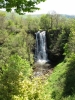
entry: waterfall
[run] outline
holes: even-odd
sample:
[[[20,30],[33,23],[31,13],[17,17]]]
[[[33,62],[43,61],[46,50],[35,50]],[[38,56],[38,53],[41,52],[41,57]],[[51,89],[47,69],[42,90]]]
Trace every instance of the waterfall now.
[[[48,62],[47,51],[46,53],[47,48],[46,43],[46,32],[45,31],[41,32],[39,30],[36,34],[36,42],[35,55],[35,61],[40,63],[44,63]]]

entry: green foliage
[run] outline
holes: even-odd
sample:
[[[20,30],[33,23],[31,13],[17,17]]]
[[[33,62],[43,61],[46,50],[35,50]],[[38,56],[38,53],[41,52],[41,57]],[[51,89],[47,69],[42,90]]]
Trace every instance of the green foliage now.
[[[42,15],[40,19],[40,28],[46,30],[50,28],[50,17],[47,13],[47,15]]]
[[[65,70],[62,62],[61,64],[60,64],[57,66],[56,67],[54,70],[54,71],[50,77],[49,80],[50,84],[48,85],[50,85],[49,89],[51,92],[51,97],[55,100],[61,100],[59,99],[63,100],[60,98],[63,90],[63,85],[64,87],[63,81],[65,80],[64,75],[65,77],[65,72],[66,68]],[[61,91],[61,92],[60,93],[60,91]]]
[[[63,52],[63,49],[65,45],[66,42],[67,44],[70,32],[70,28],[66,28],[66,27],[62,30],[61,31],[61,32],[58,36],[56,45],[58,49],[61,49],[59,51]]]
[[[75,71],[75,54],[73,53],[72,52],[69,58],[66,58],[66,59],[68,63],[68,67],[67,65],[68,69],[66,75],[66,79],[65,84],[64,91],[63,95],[67,96],[68,95],[75,95],[75,75],[74,77]]]
[[[24,59],[23,59],[19,56],[15,54],[16,55],[11,56],[8,61],[6,65],[2,67],[2,72],[3,70],[2,74],[0,73],[1,74],[0,77],[0,99],[3,100],[47,100],[45,99],[50,100],[50,92],[47,93],[48,89],[47,87],[48,83],[48,82],[45,77],[35,78],[31,80],[31,79],[28,78],[31,76],[32,72],[32,68],[30,66],[29,62]]]
[[[69,22],[67,18],[55,13],[54,11],[52,14],[49,14],[41,15],[40,22],[40,28],[44,29],[48,31],[50,29],[54,30],[57,29],[62,29],[60,28],[65,29],[63,28],[67,27],[69,28],[69,24],[70,20]]]
[[[50,88],[49,89],[51,92],[51,98],[54,100],[74,100],[75,98],[75,31],[74,27],[75,25],[74,22],[71,26],[71,23],[69,27],[65,27],[64,30],[64,32],[63,30],[61,35],[60,33],[57,43],[57,47],[58,45],[62,48],[63,46],[65,51],[64,53],[66,56],[63,62],[59,64],[54,68],[54,72],[52,74],[49,78],[49,84]],[[67,39],[67,36],[69,35],[68,40]],[[65,45],[66,39],[67,40],[67,42]],[[69,32],[70,34],[68,34]]]
[[[36,32],[39,30],[39,18],[37,17],[33,17],[29,15],[28,15],[26,19],[27,27],[28,25],[28,31],[31,32],[31,31]]]
[[[65,50],[65,55],[69,56],[71,53],[75,53],[75,28],[74,30],[72,27],[71,32],[69,36],[69,40],[67,44],[66,44],[64,48]]]
[[[20,14],[23,14],[25,12],[34,12],[32,11],[36,10],[40,8],[36,7],[36,4],[40,4],[38,3],[46,1],[44,0],[17,0],[19,1],[15,0],[10,0],[12,1],[8,0],[1,0],[0,3],[0,8],[6,8],[6,11],[10,12],[12,9],[13,8],[15,8],[15,11]]]
[[[0,29],[4,29],[5,25],[5,22],[6,14],[2,12],[0,12],[0,21],[1,25],[0,23]]]
[[[0,22],[2,23],[0,27],[0,99],[3,100],[48,100],[74,100],[75,98],[75,75],[74,77],[75,71],[75,29],[74,31],[75,23],[75,19],[67,19],[56,14],[48,15],[50,14],[44,15],[42,16],[37,18],[37,17],[28,16],[22,17],[15,16],[13,13],[8,17],[3,13],[1,11],[0,16]],[[46,76],[46,79],[45,76],[41,78],[33,78],[32,73],[32,66],[34,61],[33,57],[34,55],[33,53],[35,40],[33,36],[36,30],[41,29],[41,28],[45,30],[49,29],[47,35],[47,40],[49,48],[50,56],[52,58],[51,53],[57,56],[65,54],[66,56],[64,61],[56,66],[53,71],[52,75],[49,76],[48,81]],[[54,57],[53,60],[55,57],[54,55]]]
[[[16,95],[20,94],[19,89],[20,86],[21,88],[20,83],[22,81],[27,77],[31,76],[32,71],[32,67],[31,69],[29,62],[23,59],[19,56],[15,54],[16,55],[11,56],[8,61],[5,65],[5,66],[2,67],[2,73],[0,79],[0,99],[3,100],[12,100],[12,96],[15,95]]]
[[[25,19],[19,18],[16,19],[16,16],[13,14],[11,14],[10,19],[9,17],[6,23],[6,27],[4,27],[4,28],[0,30],[0,57],[2,60],[0,62],[1,66],[7,62],[7,60],[11,55],[16,53],[23,58],[28,60],[29,62],[30,60],[30,64],[33,64],[34,60],[33,59],[33,54],[32,50],[33,50],[34,39],[32,35],[31,34],[27,34],[26,32],[27,26],[25,26],[25,22],[24,24]],[[5,18],[4,20],[6,20]]]
[[[69,58],[66,58],[63,62],[59,64],[54,68],[54,72],[52,74],[49,78],[48,81],[49,79],[49,84],[50,88],[49,86],[49,91],[51,91],[51,98],[54,100],[74,100],[75,94],[75,74],[74,76],[75,72],[75,54],[71,54]]]
[[[52,75],[51,75],[49,79],[50,85],[50,89],[48,90],[51,90],[51,95],[54,100],[74,100],[75,94],[75,87],[74,89],[75,85],[74,86],[75,82],[74,80],[75,80],[74,74],[75,72],[74,73],[75,67],[75,53],[74,55],[75,51],[74,53],[75,49],[74,50],[75,45],[74,47],[75,41],[74,43],[75,39],[73,38],[75,38],[74,34],[74,30],[73,28],[71,29],[66,27],[66,29],[65,27],[63,31],[62,29],[62,34],[59,34],[58,37],[56,44],[58,44],[53,46],[60,47],[60,49],[63,49],[63,46],[65,51],[64,53],[66,53],[66,57],[64,61],[56,66],[54,69],[54,71]],[[65,44],[66,42],[66,46]]]
[[[20,72],[20,70],[22,74],[23,72],[23,75],[28,77],[29,76],[31,75],[32,69],[30,66],[30,64],[27,60],[23,59],[19,56],[16,54],[14,55],[13,55],[9,58],[8,63],[7,67],[8,66],[9,66],[9,70],[14,69],[16,73],[17,70],[20,74]]]
[[[2,45],[5,41],[5,40],[8,36],[8,34],[6,30],[0,30],[0,44]]]
[[[64,54],[64,47],[65,45],[68,41],[69,36],[70,32],[70,28],[66,28],[66,27],[63,29],[56,29],[52,30],[54,29],[48,31],[47,34],[47,42],[49,54],[49,58],[56,63],[60,62],[64,57],[63,52]]]
[[[42,79],[40,78],[34,78],[32,81],[28,80],[26,80],[22,81],[20,85],[21,85],[22,88],[20,88],[20,92],[21,94],[17,96],[15,95],[13,96],[13,100],[47,100],[45,99],[50,100],[50,94],[45,93],[47,92],[47,88],[44,88],[47,86],[47,82],[44,83]],[[42,86],[42,84],[43,84],[43,85]]]

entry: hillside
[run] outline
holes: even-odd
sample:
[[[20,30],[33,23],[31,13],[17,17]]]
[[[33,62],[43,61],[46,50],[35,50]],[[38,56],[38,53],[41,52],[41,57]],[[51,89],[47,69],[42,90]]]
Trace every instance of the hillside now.
[[[38,15],[33,16],[27,15],[20,16],[13,13],[10,13],[0,12],[0,24],[1,22],[0,29],[0,100],[74,100],[75,96],[75,48],[75,19],[72,15],[72,17],[67,17],[57,14],[52,15],[50,14]],[[49,62],[43,65],[37,64],[35,61],[35,54],[36,42],[36,38],[35,34],[39,29],[40,33],[43,29],[46,33],[46,41],[42,41],[47,43],[47,48],[45,49],[45,53],[49,54],[48,55]],[[41,74],[43,71],[43,74],[37,75],[40,71]],[[42,39],[43,40],[41,35],[41,37],[38,41]],[[41,44],[40,46],[39,50],[41,48]]]

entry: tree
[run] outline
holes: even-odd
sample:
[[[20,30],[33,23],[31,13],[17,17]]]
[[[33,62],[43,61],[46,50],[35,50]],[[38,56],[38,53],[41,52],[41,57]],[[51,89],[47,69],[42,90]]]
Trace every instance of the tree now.
[[[16,54],[9,57],[11,58],[8,59],[8,63],[4,66],[2,68],[3,73],[1,75],[1,71],[0,74],[0,99],[3,100],[14,100],[12,98],[14,95],[17,96],[20,94],[21,94],[19,88],[21,89],[22,87],[20,83],[23,83],[21,82],[25,80],[23,79],[30,77],[32,73],[32,68],[30,66],[29,62]],[[20,100],[22,100],[21,98]]]
[[[51,16],[50,17],[50,27],[51,29],[55,29],[59,28],[60,17],[59,13],[58,15],[55,11],[53,11],[47,15]]]
[[[40,19],[40,28],[46,30],[50,28],[50,18],[49,14],[45,14],[47,15],[42,15]]]
[[[26,20],[26,24],[24,25],[27,25],[29,33],[30,32],[35,32],[39,30],[39,21],[40,21],[38,17],[34,17],[30,15],[28,15],[26,19],[24,20]],[[34,24],[33,25],[33,23],[34,23]]]
[[[17,13],[22,14],[24,13],[22,12],[33,12],[34,10],[38,10],[39,8],[35,6],[41,2],[44,2],[46,0],[1,0],[0,3],[0,8],[6,8],[6,11],[10,12],[12,9],[13,7]]]
[[[0,12],[0,24],[1,22],[0,26],[0,30],[4,28],[6,24],[5,23],[6,14],[4,12]]]

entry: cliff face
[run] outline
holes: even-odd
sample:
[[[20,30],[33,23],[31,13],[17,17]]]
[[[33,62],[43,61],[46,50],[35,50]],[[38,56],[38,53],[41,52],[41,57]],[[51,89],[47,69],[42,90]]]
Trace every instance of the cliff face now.
[[[64,58],[66,56],[62,55],[64,54],[64,47],[67,42],[68,42],[68,38],[70,33],[70,29],[69,28],[66,28],[62,29],[51,29],[47,31],[46,32],[46,38],[47,46],[47,50],[46,50],[48,54],[48,58],[51,62],[51,63],[56,65],[57,64],[61,62]],[[33,53],[35,53],[35,45],[34,43],[33,49]],[[35,34],[31,34],[33,35],[35,40],[36,40]]]
[[[63,56],[65,43],[67,43],[70,31],[69,29],[58,29],[56,30],[49,30],[46,35],[47,40],[46,38],[47,42],[47,46],[48,50],[47,48],[48,57],[51,61],[52,62],[56,64],[57,64],[64,59],[64,54]]]

